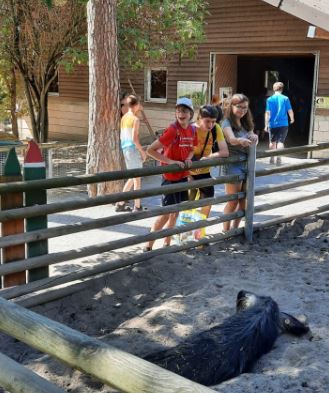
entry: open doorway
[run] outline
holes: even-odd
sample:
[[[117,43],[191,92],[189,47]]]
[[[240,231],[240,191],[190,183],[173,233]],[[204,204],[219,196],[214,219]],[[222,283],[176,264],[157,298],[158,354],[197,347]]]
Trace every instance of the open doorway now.
[[[285,88],[283,93],[289,97],[295,114],[295,123],[289,127],[289,131],[285,146],[289,147],[308,144],[310,137],[311,113],[313,100],[315,55],[311,54],[285,54],[213,54],[211,58],[214,62],[211,78],[212,94],[219,94],[225,88],[232,87],[233,92],[241,92],[250,97],[251,107],[255,122],[255,129],[260,131],[264,129],[264,119],[266,98],[272,94],[272,86],[276,79],[284,83]]]
[[[250,98],[250,102],[255,121],[255,126],[256,130],[264,130],[264,115],[266,98],[273,94],[272,88],[274,81],[280,81],[284,83],[285,87],[283,94],[287,95],[290,99],[295,116],[295,123],[289,126],[289,131],[285,146],[295,146],[308,144],[309,139],[310,125],[313,95],[313,85],[315,56],[310,54],[301,56],[258,56],[246,56],[242,55],[237,57],[237,91],[243,92]]]

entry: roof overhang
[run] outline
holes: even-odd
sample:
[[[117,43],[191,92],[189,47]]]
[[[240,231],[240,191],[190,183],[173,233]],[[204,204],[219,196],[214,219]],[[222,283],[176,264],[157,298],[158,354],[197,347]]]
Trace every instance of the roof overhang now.
[[[267,0],[263,0],[263,1],[276,7],[283,11],[288,13],[296,17],[306,21],[312,25],[319,27],[329,32],[329,0]]]

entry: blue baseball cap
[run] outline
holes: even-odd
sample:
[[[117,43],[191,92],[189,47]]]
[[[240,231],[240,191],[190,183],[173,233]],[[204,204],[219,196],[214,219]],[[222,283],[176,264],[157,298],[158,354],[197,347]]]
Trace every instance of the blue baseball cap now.
[[[194,110],[192,100],[186,97],[180,97],[182,98],[178,98],[176,103],[176,107],[179,106],[184,106],[188,108],[192,113],[192,115],[194,114]]]

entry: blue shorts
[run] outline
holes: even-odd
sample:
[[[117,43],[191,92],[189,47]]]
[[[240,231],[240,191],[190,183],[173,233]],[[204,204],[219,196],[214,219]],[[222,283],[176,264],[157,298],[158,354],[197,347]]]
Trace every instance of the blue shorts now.
[[[181,191],[163,195],[162,200],[162,206],[166,206],[176,204],[178,204],[185,201],[188,201],[188,190],[183,190],[185,191]],[[187,182],[187,178],[184,178],[177,181],[172,181],[164,179],[163,180],[161,184],[163,186],[172,184],[176,184],[183,183]]]
[[[270,138],[271,142],[276,143],[284,143],[288,133],[288,126],[284,126],[280,127],[270,128]]]
[[[236,163],[227,164],[222,166],[221,167],[220,175],[222,176],[237,175],[246,175],[247,173],[247,162],[238,162]],[[231,184],[240,183],[241,179],[237,181],[231,181],[227,183]]]

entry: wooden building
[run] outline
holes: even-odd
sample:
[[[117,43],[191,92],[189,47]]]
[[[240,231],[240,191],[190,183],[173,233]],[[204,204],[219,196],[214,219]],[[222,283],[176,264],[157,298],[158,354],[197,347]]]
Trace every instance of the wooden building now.
[[[154,130],[162,129],[173,120],[174,105],[178,95],[191,93],[199,101],[208,101],[212,94],[228,95],[233,92],[242,92],[251,98],[251,104],[258,129],[262,127],[265,97],[271,93],[272,83],[278,79],[285,83],[285,92],[291,99],[296,115],[296,124],[290,131],[289,145],[296,145],[329,140],[329,33],[325,30],[329,24],[329,0],[319,0],[316,6],[310,6],[306,0],[264,0],[209,0],[209,14],[206,19],[206,40],[199,46],[197,58],[172,61],[167,67],[156,67],[129,74],[121,72],[121,82],[122,90],[130,91],[128,79],[130,79],[138,95],[142,97],[145,111]],[[88,116],[88,69],[85,65],[76,68],[74,74],[59,73],[59,94],[51,96],[49,104],[50,122],[50,134],[52,139],[87,140]],[[146,127],[143,131],[144,136],[148,135]]]

